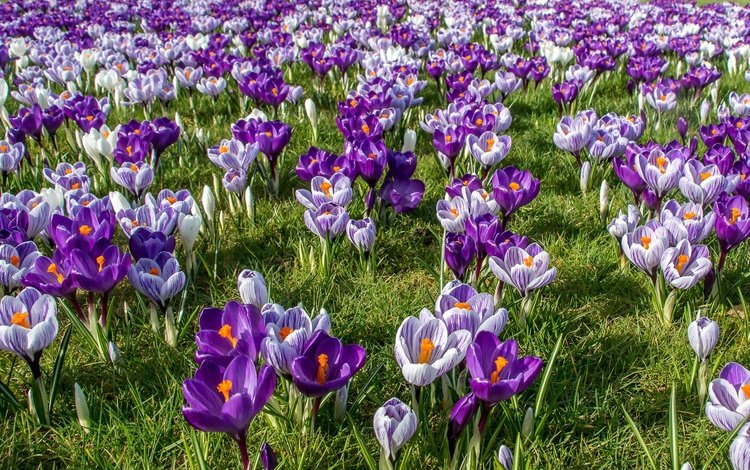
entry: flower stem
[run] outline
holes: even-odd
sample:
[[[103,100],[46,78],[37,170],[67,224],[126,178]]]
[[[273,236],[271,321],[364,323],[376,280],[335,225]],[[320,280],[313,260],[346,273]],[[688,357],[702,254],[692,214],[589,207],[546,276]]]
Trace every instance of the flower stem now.
[[[241,457],[242,465],[243,470],[249,470],[249,458],[247,446],[247,439],[246,432],[234,439],[237,444],[239,448]]]

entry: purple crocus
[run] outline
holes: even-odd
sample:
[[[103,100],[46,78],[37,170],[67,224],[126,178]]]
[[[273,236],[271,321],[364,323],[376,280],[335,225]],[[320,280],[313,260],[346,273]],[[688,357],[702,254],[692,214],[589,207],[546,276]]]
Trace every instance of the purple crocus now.
[[[347,224],[346,229],[347,237],[360,253],[362,253],[366,256],[370,253],[374,245],[376,236],[376,226],[370,217],[360,220],[356,220],[350,219]]]
[[[707,247],[703,245],[693,245],[687,240],[682,240],[675,247],[667,248],[661,258],[660,264],[666,281],[673,287],[679,289],[689,289],[705,277],[712,270],[712,264],[709,251]]]
[[[240,355],[236,357],[224,368],[210,361],[206,361],[197,369],[194,379],[187,379],[183,385],[183,394],[187,403],[182,411],[184,417],[189,424],[197,429],[207,432],[220,432],[228,434],[239,446],[244,470],[249,468],[249,461],[246,442],[248,428],[251,422],[273,395],[276,383],[276,376],[271,366],[263,365],[258,373],[252,358]]]
[[[308,340],[301,355],[292,361],[290,369],[293,382],[300,392],[309,397],[320,398],[347,385],[352,376],[363,367],[366,360],[366,353],[364,348],[357,344],[342,345],[341,341],[337,338],[329,336],[327,332],[318,329]]]
[[[172,253],[162,252],[154,259],[142,258],[128,269],[128,278],[132,286],[139,292],[147,297],[165,313],[170,300],[177,295],[184,289],[186,282],[185,273],[181,271],[177,260]]]
[[[717,269],[721,273],[728,252],[750,237],[750,212],[747,201],[743,196],[739,196],[729,197],[723,194],[714,205],[714,212],[717,217],[715,225],[716,235],[719,242],[721,253]]]
[[[199,330],[195,338],[197,349],[195,356],[197,362],[202,363],[206,361],[224,365],[230,362],[235,356],[243,356],[254,360],[258,357],[261,343],[265,335],[265,328],[263,318],[255,306],[241,303],[234,301],[229,301],[223,309],[208,306],[202,310],[199,319]]]
[[[750,371],[738,363],[730,362],[721,371],[718,378],[713,380],[708,386],[709,398],[704,410],[709,420],[720,429],[731,432],[750,414]]]
[[[489,332],[480,332],[473,343],[469,346],[466,357],[467,368],[471,376],[470,385],[473,393],[482,401],[491,405],[504,401],[525,390],[531,385],[542,370],[543,362],[540,358],[533,356],[518,357],[518,346],[515,340],[502,341],[495,335]]]
[[[512,166],[496,170],[492,177],[492,181],[493,189],[492,196],[495,202],[500,206],[506,223],[508,218],[519,208],[529,203],[539,194],[540,188],[540,183],[538,179],[534,178],[530,172],[526,170],[519,170]]]
[[[446,237],[445,248],[444,246],[446,263],[453,273],[456,279],[463,280],[465,276],[466,271],[472,262],[476,254],[476,248],[473,240],[462,233],[448,233]]]
[[[155,259],[160,253],[165,252],[173,253],[175,248],[175,240],[174,236],[168,236],[159,231],[153,231],[145,227],[143,227],[133,232],[129,240],[129,248],[134,260],[137,261],[143,258]]]
[[[653,282],[656,282],[656,269],[659,265],[664,252],[669,246],[668,236],[665,229],[661,226],[657,226],[653,228],[648,225],[636,227],[634,231],[622,237],[621,244],[624,255],[637,267],[649,275]]]
[[[556,146],[562,150],[568,152],[574,156],[579,166],[581,165],[580,156],[581,150],[586,147],[591,138],[592,131],[591,124],[587,121],[579,117],[564,116],[557,125],[557,129],[553,136],[553,140]]]
[[[399,213],[407,213],[412,211],[418,207],[421,201],[425,191],[425,185],[421,180],[415,179],[397,179],[385,182],[380,191],[380,196],[382,201],[393,207],[394,210]]]
[[[56,249],[51,259],[45,256],[38,256],[29,271],[23,279],[23,284],[36,288],[41,292],[56,297],[74,299],[78,287],[75,281],[71,275],[72,269],[72,264],[68,255],[63,254],[62,250]]]
[[[479,293],[472,287],[459,281],[452,281],[444,287],[441,294],[437,299],[435,309],[436,317],[444,321],[450,333],[457,330],[466,330],[470,332],[473,339],[480,331],[489,331],[498,336],[502,332],[508,320],[508,311],[504,308],[495,309],[495,303],[492,294]]]
[[[417,430],[418,421],[416,413],[407,405],[396,398],[392,398],[383,404],[375,413],[373,419],[373,429],[376,437],[381,447],[384,457],[391,462],[395,462],[398,451],[404,445],[413,437]]]
[[[349,216],[343,207],[337,205],[332,203],[324,203],[316,210],[307,209],[304,214],[305,224],[311,231],[322,239],[331,241],[344,231],[349,220]]]
[[[691,160],[683,166],[683,175],[679,181],[679,188],[681,192],[686,198],[692,202],[705,206],[712,204],[722,192],[731,193],[739,180],[738,175],[725,176],[720,172],[718,166],[709,164],[705,165],[697,160]]]
[[[326,313],[322,313],[312,319],[302,307],[293,307],[285,311],[280,305],[270,304],[263,308],[263,312],[266,328],[266,335],[261,344],[261,356],[268,363],[282,376],[290,376],[292,361],[297,357],[301,356],[307,342],[314,333],[319,330],[330,333],[330,319]]]
[[[658,199],[662,198],[670,191],[678,186],[680,178],[682,174],[683,162],[682,158],[673,151],[666,153],[659,148],[644,151],[635,158],[635,167],[639,175],[645,183],[648,188],[652,190]]]
[[[110,167],[110,175],[113,181],[126,189],[138,200],[139,200],[152,184],[154,179],[154,173],[150,165],[144,162],[129,163],[125,162],[120,168]]]
[[[15,246],[8,244],[0,244],[0,286],[2,286],[5,292],[10,292],[22,286],[22,280],[33,266],[37,258],[40,254],[34,241],[26,241]]]

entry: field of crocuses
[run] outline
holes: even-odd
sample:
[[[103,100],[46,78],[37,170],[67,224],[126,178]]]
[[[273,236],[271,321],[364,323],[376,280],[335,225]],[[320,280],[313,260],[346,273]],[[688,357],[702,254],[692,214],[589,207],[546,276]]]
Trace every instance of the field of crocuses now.
[[[450,469],[625,468],[750,470],[750,253],[750,9],[732,4],[624,0],[524,1],[360,0],[356,1],[216,0],[16,0],[0,3],[0,172],[0,468]]]

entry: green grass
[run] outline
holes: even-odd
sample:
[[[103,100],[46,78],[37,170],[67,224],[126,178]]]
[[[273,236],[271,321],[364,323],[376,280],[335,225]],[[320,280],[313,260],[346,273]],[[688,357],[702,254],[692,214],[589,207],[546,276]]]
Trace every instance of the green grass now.
[[[708,423],[696,394],[683,385],[694,361],[685,336],[690,318],[679,308],[674,326],[665,329],[651,310],[648,281],[630,265],[621,270],[615,244],[598,219],[598,189],[581,197],[573,159],[555,148],[551,139],[558,117],[546,82],[541,90],[512,99],[512,152],[505,163],[528,169],[543,182],[540,197],[519,212],[511,228],[542,244],[550,253],[559,278],[542,291],[537,311],[524,329],[512,320],[502,336],[518,338],[523,353],[548,359],[560,335],[564,340],[537,424],[536,436],[523,442],[530,468],[644,468],[649,464],[622,412],[628,410],[660,468],[669,466],[668,409],[672,384],[676,382],[676,421],[681,462],[690,461],[697,467],[705,463],[727,436]],[[293,198],[294,189],[305,187],[292,173],[297,158],[311,143],[311,127],[299,110],[288,107],[285,120],[293,125],[294,135],[284,157],[281,195],[271,198],[258,180],[253,187],[258,209],[254,225],[229,212],[224,194],[217,195],[225,217],[216,280],[212,275],[212,247],[205,238],[197,247],[203,261],[195,283],[190,285],[186,305],[186,317],[206,306],[219,306],[237,297],[235,276],[246,267],[264,273],[274,301],[289,307],[301,302],[311,314],[324,307],[331,315],[334,333],[347,342],[360,342],[368,351],[368,362],[350,386],[350,402],[361,401],[350,416],[374,456],[379,449],[371,430],[373,412],[392,395],[407,401],[411,394],[392,355],[395,332],[403,319],[433,305],[440,288],[432,272],[439,263],[440,231],[433,209],[445,182],[427,134],[418,129],[418,176],[426,181],[427,193],[418,211],[378,226],[378,272],[373,280],[360,275],[357,257],[344,238],[338,241],[332,277],[324,279],[296,254],[298,244],[317,248],[318,240],[303,225],[303,209]],[[198,468],[191,438],[202,442],[209,468],[238,468],[240,454],[226,436],[198,434],[183,421],[181,383],[195,371],[193,338],[196,322],[185,325],[175,350],[150,330],[147,312],[140,311],[127,281],[115,294],[114,335],[125,358],[117,367],[101,360],[81,337],[73,335],[50,428],[38,429],[28,413],[0,408],[0,468]],[[295,429],[274,432],[263,414],[250,427],[250,449],[254,452],[268,440],[286,468],[365,468],[351,424],[335,425],[330,402],[324,405],[316,433],[304,437]],[[165,154],[163,179],[153,188],[190,189],[195,195],[218,174],[197,142],[182,143]],[[189,134],[198,126],[209,129],[212,143],[229,136],[229,125],[241,115],[225,93],[214,110],[209,99],[196,99],[197,111],[190,110],[185,97],[168,111],[179,110]],[[513,448],[526,408],[534,404],[538,383],[492,417],[484,444],[487,469],[501,442]],[[711,378],[726,361],[750,362],[746,325],[726,308],[702,311],[719,322],[723,335],[711,361]],[[339,86],[323,95],[305,87],[320,108],[320,147],[339,152],[343,141],[335,126],[335,102],[345,96]],[[592,105],[599,112],[635,113],[636,102],[627,95],[621,74],[604,80]],[[29,375],[24,364],[0,354],[0,377],[21,400],[28,387]],[[739,283],[746,297],[750,297],[746,275],[749,251],[746,246],[729,255],[726,282]],[[429,441],[416,439],[407,447],[413,467],[441,468],[441,456],[431,454]],[[87,395],[94,425],[89,435],[77,424],[72,390],[77,381]],[[630,193],[609,174],[613,212],[625,207]],[[676,137],[673,114],[656,134],[650,126],[645,137],[665,142]],[[113,110],[109,125],[142,116],[139,110]],[[448,411],[436,407],[429,423],[433,432],[446,422]],[[51,373],[59,339],[44,353],[44,373]],[[747,85],[738,78],[723,81],[719,97]],[[430,84],[422,110],[430,112],[440,105]],[[698,287],[681,298],[694,309],[702,303]],[[292,83],[309,84],[303,68],[296,67]],[[695,133],[697,117],[683,102],[682,109]],[[710,468],[728,468],[724,449]],[[350,211],[355,218],[362,215],[362,200],[355,200]],[[70,161],[77,158],[65,145],[60,158]],[[122,301],[129,302],[129,322],[123,315]],[[513,319],[519,307],[515,302],[507,304]],[[495,289],[488,274],[482,290]],[[40,180],[24,182],[35,189],[43,186]],[[70,326],[61,313],[61,332]],[[729,304],[738,303],[738,293],[732,292]],[[14,182],[11,191],[21,190],[23,182]],[[418,115],[407,126],[416,130]],[[399,134],[388,145],[398,148]],[[363,389],[374,376],[374,387]]]

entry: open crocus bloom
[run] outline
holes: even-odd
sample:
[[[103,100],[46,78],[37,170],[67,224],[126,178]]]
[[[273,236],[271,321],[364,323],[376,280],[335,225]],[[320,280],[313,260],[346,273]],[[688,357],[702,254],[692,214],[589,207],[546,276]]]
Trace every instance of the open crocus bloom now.
[[[271,398],[276,384],[276,375],[270,366],[264,365],[257,373],[253,360],[246,356],[241,355],[232,359],[225,369],[211,361],[205,361],[197,370],[194,378],[186,380],[183,385],[183,393],[188,406],[183,407],[183,416],[192,427],[208,432],[222,432],[228,434],[238,441],[245,438],[249,424]]]
[[[329,334],[330,328],[330,319],[324,312],[312,319],[302,307],[295,307],[285,310],[277,304],[263,309],[266,326],[266,335],[261,344],[261,356],[281,375],[290,375],[292,360],[302,355],[304,348],[311,335],[319,329]]]
[[[712,267],[709,250],[705,245],[698,245],[692,246],[688,240],[681,240],[677,246],[666,249],[660,261],[662,271],[667,282],[673,287],[679,289],[688,289],[696,284],[708,274]]]
[[[669,239],[671,245],[675,245],[681,240],[687,239],[692,244],[696,244],[701,242],[710,235],[713,230],[716,219],[716,214],[710,211],[704,213],[703,207],[699,204],[688,202],[681,205],[676,200],[669,200],[663,206],[660,215],[660,219],[667,232]]]
[[[653,278],[656,276],[656,268],[659,264],[662,256],[669,245],[668,237],[665,228],[658,226],[652,227],[647,225],[638,227],[631,233],[626,234],[622,239],[621,243],[623,252],[628,259],[636,266]]]
[[[312,191],[302,189],[295,192],[297,201],[308,209],[316,210],[322,205],[328,203],[334,203],[340,206],[344,207],[349,204],[352,198],[351,180],[341,173],[335,173],[329,178],[318,176],[313,177],[311,181],[311,187]]]
[[[508,317],[508,311],[502,307],[496,310],[493,295],[485,293],[479,293],[472,287],[457,281],[450,283],[443,289],[443,293],[438,297],[435,308],[436,316],[446,323],[449,333],[459,330],[466,330],[472,333],[472,339],[481,331],[489,331],[498,336],[506,325]]]
[[[649,188],[653,191],[658,198],[661,198],[673,189],[677,187],[682,174],[683,162],[682,156],[676,150],[665,153],[662,149],[652,149],[644,152],[638,155],[635,160],[635,168],[640,176]]]
[[[718,378],[713,380],[709,386],[709,400],[706,404],[705,410],[708,418],[714,425],[723,430],[732,432],[750,413],[750,371],[738,363],[730,362],[722,369]]]
[[[458,330],[449,334],[444,322],[434,317],[426,308],[420,314],[420,319],[411,316],[406,318],[397,331],[394,352],[397,361],[407,382],[417,386],[429,385],[436,379],[450,370],[463,360],[468,346],[472,338],[472,334],[466,330]]]
[[[470,345],[467,354],[467,367],[472,377],[470,383],[473,393],[481,400],[487,403],[494,404],[506,400],[528,388],[542,370],[543,362],[540,358],[534,356],[518,357],[518,347],[516,341],[511,339],[504,342],[490,332],[482,332],[477,335],[475,342]]]
[[[342,345],[341,341],[337,338],[331,337],[325,331],[317,330],[310,338],[304,348],[302,355],[293,360],[291,366],[291,373],[294,384],[301,393],[309,397],[321,397],[331,392],[338,390],[348,384],[353,375],[363,367],[366,360],[366,353],[363,347],[357,344]]]
[[[31,367],[35,378],[40,376],[39,359],[43,350],[52,343],[58,331],[57,312],[55,299],[48,295],[43,295],[33,287],[27,287],[16,296],[5,295],[0,302],[0,349],[14,353],[26,361]]]
[[[259,311],[253,305],[243,304],[235,301],[231,301],[226,304],[224,309],[209,307],[202,310],[199,320],[200,329],[195,338],[197,346],[196,357],[197,362],[208,360],[225,365],[234,357],[241,355],[249,357],[253,360],[257,358],[261,342],[265,334],[264,322]]]
[[[738,175],[724,176],[716,165],[703,165],[699,160],[691,160],[683,166],[683,175],[679,181],[679,188],[681,192],[686,198],[692,202],[705,206],[713,203],[719,195],[723,192],[731,193],[734,189],[739,181]]]
[[[536,244],[532,244],[525,248],[515,246],[509,247],[503,259],[496,257],[490,257],[489,265],[492,271],[502,282],[514,286],[522,296],[526,296],[531,291],[542,287],[552,282],[556,276],[556,267],[549,268],[549,254]]]

